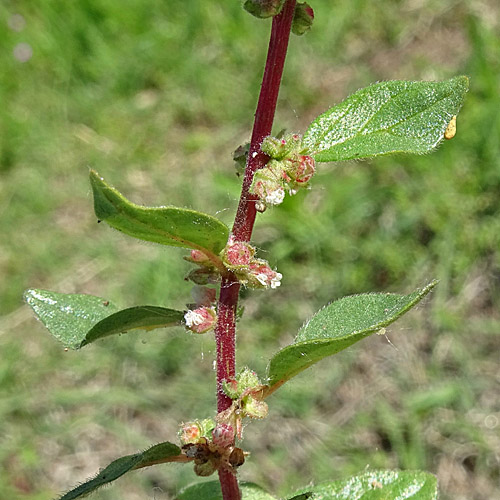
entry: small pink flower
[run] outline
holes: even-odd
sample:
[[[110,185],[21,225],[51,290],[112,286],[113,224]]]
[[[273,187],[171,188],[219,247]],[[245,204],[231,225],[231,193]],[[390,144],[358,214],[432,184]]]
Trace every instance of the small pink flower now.
[[[232,426],[228,424],[218,424],[212,432],[212,440],[214,444],[222,448],[227,448],[233,445],[234,442],[235,432]]]
[[[315,163],[314,159],[310,156],[306,155],[299,155],[291,160],[290,173],[291,175],[297,183],[304,184],[308,182],[311,179],[315,172]]]
[[[197,443],[201,437],[201,431],[200,427],[197,423],[191,422],[186,424],[183,424],[179,433],[180,440],[183,445],[193,443]]]
[[[184,316],[185,323],[187,328],[194,333],[202,334],[212,329],[216,323],[217,317],[214,308],[203,307],[193,310],[188,310]]]
[[[240,241],[235,241],[234,237],[231,236],[226,247],[223,251],[223,262],[230,268],[240,268],[249,265],[256,250],[250,244]]]
[[[264,262],[259,261],[255,261],[249,265],[250,270],[260,284],[267,288],[271,288],[274,289],[280,286],[282,277],[282,274],[272,270],[268,264]]]
[[[191,252],[189,260],[192,262],[200,264],[209,262],[209,259],[205,253],[199,250],[195,249],[194,248]]]
[[[272,205],[278,205],[282,203],[285,195],[285,191],[281,184],[273,180],[264,179],[256,181],[253,187],[253,192],[263,201],[267,204]]]

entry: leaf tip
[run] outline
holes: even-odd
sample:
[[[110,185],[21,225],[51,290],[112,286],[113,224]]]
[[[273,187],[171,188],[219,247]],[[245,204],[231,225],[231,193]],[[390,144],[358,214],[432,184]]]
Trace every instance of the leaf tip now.
[[[23,293],[23,299],[28,305],[34,291],[36,291],[33,289],[26,289]]]
[[[109,218],[117,213],[117,208],[113,202],[117,193],[114,193],[114,189],[110,187],[96,171],[91,169],[89,174],[90,182],[92,188],[94,200],[94,211],[99,221]]]

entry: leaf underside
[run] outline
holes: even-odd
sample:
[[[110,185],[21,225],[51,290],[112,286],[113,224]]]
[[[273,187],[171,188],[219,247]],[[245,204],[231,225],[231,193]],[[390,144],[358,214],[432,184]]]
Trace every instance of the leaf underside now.
[[[160,463],[177,462],[184,461],[185,456],[181,454],[181,449],[173,443],[165,442],[153,446],[144,452],[118,458],[101,471],[93,478],[85,482],[63,495],[59,500],[74,500],[90,494],[100,487],[117,479],[126,473],[136,469]]]
[[[436,285],[438,281],[433,281],[425,287],[407,295],[384,293],[374,293],[350,296],[342,298],[326,306],[313,316],[299,331],[294,343],[282,349],[272,357],[268,369],[268,384],[271,389],[277,384],[281,384],[326,357],[335,354],[374,333],[389,325],[414,306]]]
[[[469,84],[468,77],[460,76],[441,82],[428,82],[390,81],[377,83],[358,91],[339,104],[331,108],[311,123],[304,135],[302,144],[307,152],[320,162],[339,161],[373,157],[393,153],[415,153],[420,154],[430,152],[443,140],[445,132],[453,116],[457,115],[462,105]]]
[[[104,221],[112,227],[126,234],[139,239],[171,246],[203,250],[217,256],[227,243],[229,231],[228,227],[218,219],[209,215],[192,210],[174,207],[163,207],[153,208],[139,206],[129,201],[115,189],[108,185],[95,171],[91,170],[90,179],[94,197],[94,210],[98,219]]]
[[[114,305],[102,298],[83,294],[66,294],[36,289],[30,289],[25,292],[24,296],[25,300],[52,335],[67,348],[78,349],[99,339],[115,334],[124,333],[134,329],[149,330],[182,324],[184,312],[155,306],[137,306],[118,311]]]
[[[96,324],[117,310],[116,306],[105,299],[85,294],[66,294],[37,289],[29,289],[24,294],[25,300],[52,335],[66,347],[74,349],[78,348],[86,333]]]
[[[134,329],[149,330],[179,325],[183,324],[184,312],[157,306],[135,306],[117,312],[105,318],[95,325],[85,336],[80,345],[82,347],[97,340],[110,335],[124,333]]]
[[[436,477],[431,474],[420,471],[371,471],[363,474],[342,480],[323,483],[316,486],[308,486],[288,499],[291,500],[302,500],[306,498],[313,500],[428,500],[437,500],[438,496]],[[309,497],[302,497],[305,493]]]

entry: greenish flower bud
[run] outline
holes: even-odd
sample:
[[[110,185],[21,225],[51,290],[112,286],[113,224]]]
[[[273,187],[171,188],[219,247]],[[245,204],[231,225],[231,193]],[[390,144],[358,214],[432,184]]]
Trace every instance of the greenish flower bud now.
[[[239,389],[239,385],[237,380],[235,379],[231,379],[233,380],[225,380],[222,382],[222,386],[224,391],[227,396],[234,400],[239,398],[240,394],[241,396],[241,392]]]
[[[205,463],[201,464],[195,464],[194,467],[194,471],[197,476],[204,477],[210,476],[211,474],[215,472],[216,468],[216,464],[212,463],[214,462],[210,460]]]
[[[245,10],[256,17],[261,18],[266,18],[275,16],[280,13],[285,2],[285,0],[246,0],[243,6]]]
[[[277,159],[281,159],[283,155],[283,151],[286,145],[285,139],[268,136],[262,141],[261,146],[261,150],[266,154],[272,158]]]
[[[301,146],[302,137],[298,134],[291,133],[284,136],[285,137],[278,138],[270,136],[263,139],[261,146],[261,150],[275,160],[281,160],[287,157],[294,152],[298,152]]]
[[[205,419],[198,423],[200,424],[202,435],[205,437],[209,437],[216,426],[216,424],[214,420],[210,418]]]
[[[255,372],[246,367],[239,373],[237,377],[238,383],[238,387],[240,391],[241,395],[245,390],[249,389],[254,388],[261,385],[261,384],[257,375]]]
[[[309,31],[312,26],[314,19],[314,12],[307,2],[297,3],[295,8],[293,21],[292,22],[292,27],[291,29],[294,34],[300,36],[304,34]]]
[[[242,404],[242,410],[247,417],[252,418],[256,418],[261,419],[266,417],[268,413],[268,405],[264,401],[260,401],[256,399],[249,395],[243,399]]]

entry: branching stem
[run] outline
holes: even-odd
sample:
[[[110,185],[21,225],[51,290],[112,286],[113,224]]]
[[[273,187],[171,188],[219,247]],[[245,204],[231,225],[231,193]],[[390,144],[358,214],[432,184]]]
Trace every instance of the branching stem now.
[[[257,107],[249,152],[240,199],[232,232],[236,240],[249,242],[253,230],[256,214],[255,202],[257,197],[249,193],[255,172],[266,165],[269,157],[260,151],[262,140],[271,133],[287,49],[296,0],[287,0],[281,13],[273,19],[267,58]],[[235,377],[235,353],[236,333],[235,324],[240,285],[233,273],[229,273],[222,278],[218,307],[218,320],[215,330],[217,357],[217,412],[225,411],[231,404],[231,399],[222,391],[222,381]],[[218,473],[224,500],[240,500],[241,496],[235,474],[222,470]]]

